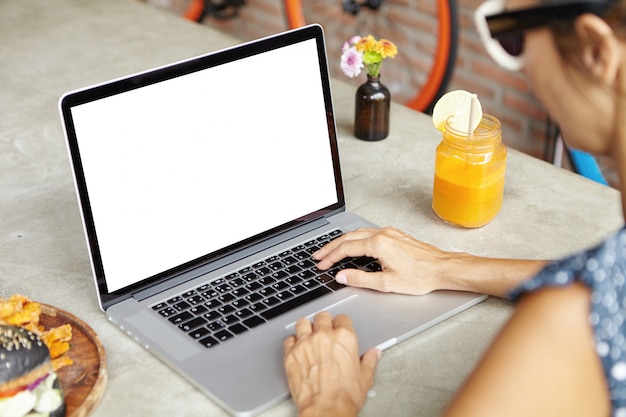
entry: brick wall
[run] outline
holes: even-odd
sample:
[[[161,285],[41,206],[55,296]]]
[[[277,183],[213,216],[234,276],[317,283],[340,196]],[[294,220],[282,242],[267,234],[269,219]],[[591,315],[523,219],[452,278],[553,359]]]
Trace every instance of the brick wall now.
[[[483,106],[484,112],[492,114],[499,118],[503,125],[503,140],[506,145],[537,157],[543,156],[546,115],[541,106],[534,98],[525,79],[521,74],[508,72],[498,67],[486,54],[473,26],[473,11],[483,0],[457,0],[460,30],[458,52],[455,70],[448,89],[463,89],[477,93]],[[288,29],[282,12],[282,0],[248,0],[236,18],[227,20],[205,19],[203,23],[217,27],[243,40],[247,40],[275,33]],[[436,9],[434,0],[396,0],[414,4],[410,8],[421,13],[413,19],[416,27],[415,31],[422,44],[433,45],[435,41],[429,41],[436,28]],[[339,24],[336,18],[330,18],[327,22],[322,21],[318,22],[324,26],[329,39],[328,51],[330,64],[334,76],[346,79],[338,70],[339,48],[336,43],[343,40],[331,40],[333,24]],[[426,71],[430,64],[425,57],[416,53],[402,61],[399,55],[393,65],[410,67],[407,71]],[[189,0],[154,0],[180,14]],[[399,36],[391,40],[397,43],[400,53],[410,51],[409,45],[403,45],[403,38]],[[393,96],[400,101],[397,94]],[[408,13],[404,18],[410,18]]]
[[[454,74],[450,87],[453,89],[460,88],[476,92],[479,96],[485,112],[492,114],[499,118],[503,125],[503,139],[508,145],[531,155],[542,157],[545,137],[545,128],[547,116],[541,105],[534,97],[525,78],[522,74],[507,71],[496,65],[486,53],[474,27],[473,20],[473,12],[480,4],[482,0],[458,0],[460,32],[459,41],[459,50]]]

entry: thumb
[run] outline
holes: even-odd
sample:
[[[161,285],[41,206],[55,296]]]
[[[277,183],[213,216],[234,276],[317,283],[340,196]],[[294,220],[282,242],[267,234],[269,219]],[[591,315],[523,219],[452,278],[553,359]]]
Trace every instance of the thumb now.
[[[372,348],[364,353],[361,359],[361,366],[362,380],[365,385],[364,388],[369,389],[373,385],[374,381],[374,376],[377,365],[380,358],[382,354],[381,350],[377,348]]]
[[[381,272],[368,272],[356,269],[346,269],[340,271],[336,274],[335,279],[338,283],[355,287],[365,288],[377,290],[381,291],[381,283],[383,282],[380,278],[383,273]]]

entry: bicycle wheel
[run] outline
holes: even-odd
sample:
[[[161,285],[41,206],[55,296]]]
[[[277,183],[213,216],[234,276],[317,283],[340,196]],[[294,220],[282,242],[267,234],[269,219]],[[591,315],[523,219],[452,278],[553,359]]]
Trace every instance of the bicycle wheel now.
[[[220,20],[224,20],[232,18],[238,15],[239,8],[245,4],[245,0],[190,0],[187,5],[181,13],[184,18],[200,23],[207,17],[211,17]]]
[[[204,0],[192,0],[186,10],[184,11],[183,16],[185,18],[197,22],[201,22],[205,15],[206,5]]]
[[[339,68],[342,43],[355,35],[365,36],[371,34],[377,38],[386,38],[396,43],[399,49],[398,55],[392,60],[383,64],[381,81],[390,89],[393,99],[419,111],[431,113],[434,103],[445,91],[452,75],[456,57],[458,30],[456,0],[436,0],[436,20],[428,17],[428,10],[433,8],[432,0],[368,0],[359,2],[343,0],[283,0],[284,11],[289,28],[299,27],[309,23],[319,23],[324,27],[326,38],[330,70],[334,77],[346,79]],[[352,80],[355,85],[364,80]],[[368,4],[359,6],[355,3]],[[352,8],[352,13],[345,10]]]

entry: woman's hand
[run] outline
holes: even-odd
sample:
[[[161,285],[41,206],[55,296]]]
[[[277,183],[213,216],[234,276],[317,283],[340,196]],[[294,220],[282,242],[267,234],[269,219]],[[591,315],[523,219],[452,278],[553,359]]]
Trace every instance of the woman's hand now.
[[[321,312],[316,315],[313,323],[306,319],[299,320],[295,327],[295,335],[287,338],[284,343],[284,362],[289,386],[293,400],[299,411],[300,416],[332,415],[337,416],[356,416],[365,403],[368,391],[373,384],[375,371],[381,351],[372,348],[359,359],[358,341],[351,320],[347,315],[339,315],[334,320],[328,312]]]
[[[391,228],[361,229],[347,233],[329,243],[312,255],[318,262],[318,269],[325,270],[346,257],[368,256],[377,259],[382,268],[382,272],[367,272],[355,269],[348,269],[338,272],[335,278],[338,282],[352,286],[372,289],[380,291],[416,295],[422,295],[437,290],[452,290],[469,291],[503,297],[520,283],[536,274],[548,262],[543,260],[521,260],[478,257],[462,252],[446,252],[432,245],[419,241],[396,229]]]
[[[381,229],[361,229],[346,234],[334,240],[313,254],[314,259],[318,260],[318,268],[325,270],[346,257],[369,256],[377,259],[382,267],[382,272],[367,272],[355,269],[343,270],[334,278],[339,282],[353,286],[373,289],[384,292],[392,292],[417,295],[425,294],[440,288],[435,279],[439,274],[445,260],[449,258],[449,254],[433,246],[417,240],[396,229],[390,228]]]

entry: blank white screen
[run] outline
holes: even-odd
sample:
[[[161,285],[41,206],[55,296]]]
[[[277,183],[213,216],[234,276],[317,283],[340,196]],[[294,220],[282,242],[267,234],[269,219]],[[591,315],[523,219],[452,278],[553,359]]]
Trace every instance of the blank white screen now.
[[[327,122],[315,40],[300,43],[74,107],[72,114],[108,289],[112,292],[337,202]]]

